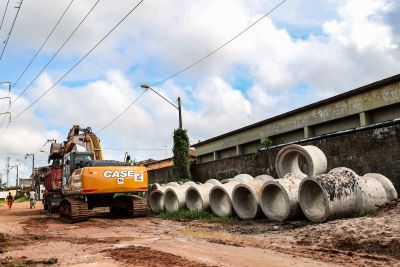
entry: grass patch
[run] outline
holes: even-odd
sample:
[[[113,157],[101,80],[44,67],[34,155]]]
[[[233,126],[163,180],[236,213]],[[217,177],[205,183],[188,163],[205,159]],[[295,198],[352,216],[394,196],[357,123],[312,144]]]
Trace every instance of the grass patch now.
[[[220,217],[216,216],[209,212],[203,211],[192,211],[184,209],[179,209],[181,210],[171,212],[165,211],[161,212],[159,215],[160,217],[165,219],[184,220],[196,220],[211,223],[231,224],[235,224],[239,222],[233,217]]]
[[[16,198],[14,199],[14,203],[19,203],[24,202],[29,200],[25,199],[25,197],[18,197],[20,198]],[[1,201],[0,199],[0,206],[8,205],[7,204],[7,200],[2,199]]]

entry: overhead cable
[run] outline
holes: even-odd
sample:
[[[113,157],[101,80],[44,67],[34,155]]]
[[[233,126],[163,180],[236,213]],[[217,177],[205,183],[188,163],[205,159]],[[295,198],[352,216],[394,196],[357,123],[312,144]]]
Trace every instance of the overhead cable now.
[[[50,59],[37,75],[35,77],[24,89],[17,97],[13,102],[12,104],[14,104],[30,87],[44,71],[47,67],[59,53],[65,46],[72,37],[78,30],[87,18],[92,12],[99,2],[101,0],[97,0],[95,3],[80,22],[75,28],[64,42],[59,48],[53,55]]]
[[[4,45],[2,51],[0,55],[0,62],[3,57],[5,51],[9,40],[11,36],[13,29],[19,14],[23,1],[24,0],[21,0],[21,2],[19,6],[17,7],[17,11],[12,23],[11,27]]]
[[[49,88],[36,99],[26,108],[15,116],[14,117],[11,121],[12,122],[15,120],[34,105],[49,92],[62,80],[77,66],[102,42],[123,22],[144,0],[141,0],[112,28],[107,34],[100,39],[100,41],[95,44],[85,55],[80,58],[76,64],[75,64],[64,74]]]
[[[31,65],[38,55],[44,46],[52,35],[55,30],[61,21],[68,10],[72,4],[74,0],[71,0],[70,2],[64,11],[61,16],[58,20],[56,24],[55,24],[50,32],[47,37],[41,45],[39,49],[37,50],[35,54],[30,61],[23,71],[16,80],[13,84],[13,87],[15,87],[18,83],[27,70]]]
[[[7,3],[4,11],[0,25],[0,33],[3,25],[3,24],[7,11],[10,0],[7,0]]]
[[[288,0],[284,0],[275,6],[262,16],[237,34],[227,41],[210,52],[208,54],[197,60],[191,64],[183,68],[177,72],[161,80],[150,85],[150,87],[153,87],[161,84],[179,75],[200,63],[220,50],[231,42],[238,38],[241,35],[247,31],[274,11],[287,1]],[[137,102],[139,98],[143,95],[146,90],[141,94],[133,101],[123,110],[112,120],[99,131],[101,131],[108,127],[109,126],[117,120]]]

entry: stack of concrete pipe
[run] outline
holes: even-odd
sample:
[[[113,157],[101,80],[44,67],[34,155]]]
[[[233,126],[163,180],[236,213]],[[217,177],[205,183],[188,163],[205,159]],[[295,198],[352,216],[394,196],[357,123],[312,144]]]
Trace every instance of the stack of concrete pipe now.
[[[322,222],[339,218],[361,216],[377,209],[379,206],[397,198],[397,193],[391,181],[383,175],[374,173],[370,173],[360,176],[350,169],[341,167],[331,170],[329,173],[306,178],[301,182],[299,191],[300,205],[306,217],[310,220],[316,222]]]
[[[364,215],[376,209],[381,205],[397,198],[397,192],[389,179],[380,174],[370,173],[360,176],[350,169],[343,167],[333,169],[327,173],[327,160],[325,155],[319,148],[312,146],[289,145],[278,151],[275,164],[279,180],[267,175],[261,175],[254,178],[247,174],[240,174],[232,178],[219,181],[212,179],[203,184],[197,184],[190,182],[180,185],[173,183],[155,186],[149,197],[149,205],[154,212],[159,212],[163,210],[174,211],[184,208],[191,210],[205,210],[210,209],[216,216],[229,216],[235,213],[242,219],[253,219],[262,214],[272,221],[284,221],[298,216],[303,213],[310,221],[321,222],[338,218]],[[305,166],[300,166],[301,162]]]
[[[278,175],[283,178],[281,178],[268,181],[261,187],[260,205],[262,210],[267,218],[274,221],[283,221],[301,215],[301,210],[298,198],[298,194],[299,186],[303,178],[320,174],[325,173],[327,168],[327,160],[325,155],[319,148],[312,146],[289,145],[280,150],[277,155],[275,164]],[[306,160],[306,169],[304,173],[299,166],[299,159],[301,155]]]

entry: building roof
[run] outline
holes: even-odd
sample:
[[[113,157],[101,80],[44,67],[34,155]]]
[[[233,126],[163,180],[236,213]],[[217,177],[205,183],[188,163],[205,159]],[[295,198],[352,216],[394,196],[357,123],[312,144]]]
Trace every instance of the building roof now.
[[[247,130],[258,127],[285,117],[320,106],[334,101],[343,99],[360,93],[366,91],[387,85],[396,82],[400,81],[400,74],[395,75],[372,83],[334,96],[293,110],[287,112],[255,123],[223,134],[192,145],[192,147],[197,147],[226,137]]]

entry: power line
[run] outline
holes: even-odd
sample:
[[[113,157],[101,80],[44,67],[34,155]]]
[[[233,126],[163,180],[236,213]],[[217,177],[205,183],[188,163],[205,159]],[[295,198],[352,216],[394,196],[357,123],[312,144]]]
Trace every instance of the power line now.
[[[19,6],[15,8],[17,8],[18,9],[11,26],[11,28],[8,34],[7,38],[5,42],[5,44],[0,55],[0,62],[3,56],[9,40],[14,27],[16,21],[20,10],[23,2],[23,0],[21,0],[21,2]]]
[[[236,39],[241,35],[247,31],[270,14],[288,0],[284,0],[278,4],[254,22],[227,41],[203,57],[197,60],[193,63],[183,68],[177,72],[173,74],[162,80],[152,84],[151,86],[156,86],[163,83],[168,80],[173,78],[186,71],[198,64],[217,52],[224,47]]]
[[[75,64],[63,75],[49,88],[35,100],[26,108],[15,116],[14,117],[11,121],[13,122],[15,120],[35,104],[42,98],[50,91],[63,79],[77,66],[102,42],[123,22],[144,0],[142,0],[137,4],[119,21],[104,37],[100,39],[101,40],[94,45],[84,56],[80,58],[76,64]]]
[[[103,127],[99,130],[98,129],[97,133],[103,132],[102,131],[113,123],[117,120],[128,110],[147,92],[147,90],[146,88],[142,93],[135,98],[128,106],[113,119],[109,122]]]
[[[41,70],[35,77],[24,89],[17,97],[13,102],[12,104],[14,104],[28,89],[36,80],[43,72],[47,67],[53,60],[58,54],[65,46],[67,43],[72,37],[84,22],[87,18],[92,12],[99,2],[101,0],[97,0],[96,2],[91,8],[80,22],[71,33],[65,41],[59,48],[56,52]]]
[[[4,20],[8,7],[10,0],[8,0],[4,11],[0,25],[0,33],[3,25]]]
[[[59,19],[50,32],[47,37],[42,44],[30,61],[23,71],[16,80],[13,85],[15,87],[27,70],[31,65],[38,55],[53,33],[61,21],[68,10],[72,4],[74,0],[71,0]]]
[[[177,72],[169,76],[162,80],[157,82],[150,85],[150,87],[153,87],[161,84],[168,80],[173,78],[177,76],[191,68],[200,63],[220,50],[231,42],[238,38],[241,35],[247,31],[270,14],[288,0],[284,0],[275,6],[262,16],[254,22],[227,41],[213,50],[203,57],[197,60],[193,63],[183,68]],[[101,131],[108,127],[110,125],[121,117],[125,112],[131,108],[146,91],[145,91],[140,95],[133,101],[122,111],[112,120],[99,131]]]

